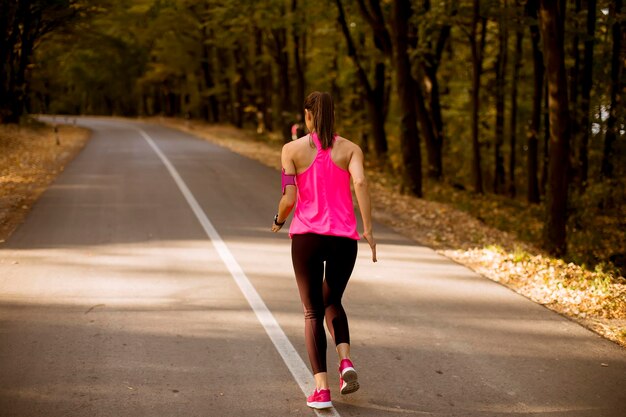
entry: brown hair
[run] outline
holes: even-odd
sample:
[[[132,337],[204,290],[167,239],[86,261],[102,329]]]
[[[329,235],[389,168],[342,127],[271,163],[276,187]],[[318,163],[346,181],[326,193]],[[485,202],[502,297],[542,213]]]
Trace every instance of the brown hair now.
[[[334,133],[334,107],[333,100],[330,94],[326,92],[319,92],[315,91],[308,95],[304,102],[304,109],[309,110],[312,114],[314,130],[317,134],[322,146],[322,149],[327,149],[332,146]]]

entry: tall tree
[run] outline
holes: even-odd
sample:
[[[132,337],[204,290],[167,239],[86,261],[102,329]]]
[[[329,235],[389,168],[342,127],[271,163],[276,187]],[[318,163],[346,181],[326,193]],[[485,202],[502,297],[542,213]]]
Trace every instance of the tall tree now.
[[[618,124],[618,116],[622,110],[622,105],[620,93],[624,63],[622,52],[622,38],[626,32],[626,20],[619,20],[622,10],[622,0],[616,0],[610,5],[609,14],[612,21],[611,26],[612,47],[611,62],[611,72],[609,88],[610,101],[609,116],[607,122],[607,128],[604,139],[603,154],[601,168],[601,173],[603,177],[610,178],[614,176],[613,161],[613,145],[618,136],[618,132],[620,128]]]
[[[493,192],[497,194],[504,192],[505,178],[504,159],[502,149],[504,142],[505,99],[506,71],[508,52],[508,23],[506,17],[506,12],[507,2],[504,0],[504,8],[498,12],[498,52],[496,62],[495,96],[496,106],[496,117],[494,142],[494,167]]]
[[[255,80],[257,95],[255,106],[261,117],[262,127],[270,131],[273,131],[273,121],[270,110],[272,107],[272,72],[270,64],[265,58],[264,39],[264,35],[263,30],[259,28],[255,28],[254,32],[255,52]]]
[[[586,38],[584,44],[584,56],[583,63],[580,110],[580,141],[579,158],[580,172],[578,178],[580,187],[585,187],[588,179],[589,162],[588,154],[590,130],[590,99],[593,82],[592,78],[594,41],[596,20],[596,0],[587,0]]]
[[[427,174],[432,178],[439,179],[440,175],[438,171],[439,160],[441,157],[435,132],[435,127],[426,104],[425,96],[423,92],[422,83],[416,81],[413,77],[413,73],[418,73],[418,79],[425,77],[422,75],[423,69],[424,54],[417,53],[421,50],[418,25],[415,23],[415,19],[410,19],[408,26],[408,42],[411,54],[416,56],[415,62],[412,66],[411,76],[413,79],[412,84],[414,88],[414,99],[416,107],[416,116],[419,124],[420,132],[424,139],[427,153]],[[429,1],[425,1],[424,6],[429,7]],[[421,15],[423,16],[425,12],[423,9]]]
[[[442,149],[443,143],[443,125],[440,100],[439,85],[437,74],[443,51],[450,34],[450,24],[448,20],[442,23],[431,7],[431,1],[424,0],[417,19],[410,20],[409,36],[413,59],[413,73],[418,74],[415,84],[415,100],[417,107],[416,111],[421,132],[426,146],[427,156],[427,173],[429,177],[439,181],[443,177]],[[452,15],[456,14],[456,7],[452,7],[451,11],[445,10]]]
[[[279,95],[278,118],[281,128],[282,137],[285,143],[291,141],[290,123],[293,117],[292,113],[291,86],[289,72],[289,54],[287,42],[287,30],[286,23],[284,23],[270,28],[270,46],[274,60],[278,68],[278,87]],[[285,6],[282,2],[279,7],[279,15],[285,16]]]
[[[549,99],[547,72],[544,78],[544,90],[543,95],[544,103],[543,120],[544,118],[543,129],[543,149],[542,168],[540,186],[540,193],[545,196],[547,192],[549,174],[550,156],[550,122]]]
[[[473,187],[475,192],[481,194],[484,192],[483,186],[479,132],[480,87],[483,62],[483,54],[485,43],[487,22],[485,17],[481,16],[480,4],[480,0],[474,0],[471,27],[471,32],[469,37],[472,59],[472,73],[471,102],[472,109],[471,118],[472,144],[472,171]],[[478,29],[479,23],[481,28],[478,35]]]
[[[362,16],[372,29],[375,48],[381,53],[383,59],[377,59],[375,63],[374,91],[375,95],[383,104],[384,121],[387,117],[389,108],[391,85],[390,87],[390,77],[386,61],[392,59],[393,50],[393,46],[390,33],[387,27],[380,0],[368,0],[369,8],[365,5],[364,0],[356,0]]]
[[[306,27],[306,22],[301,21],[305,14],[298,5],[298,0],[292,0],[292,9],[293,27],[292,31],[293,35],[294,61],[294,67],[296,74],[296,89],[295,100],[296,108],[301,113],[303,112],[302,108],[305,97],[305,81],[304,66],[303,62],[305,57],[305,40],[306,30],[302,30]]]
[[[533,62],[533,81],[532,112],[527,135],[528,152],[527,155],[527,201],[530,203],[538,203],[540,200],[539,183],[538,176],[539,172],[538,153],[539,134],[542,109],[544,70],[543,56],[540,45],[540,33],[537,19],[538,15],[539,0],[529,0],[526,4],[526,8],[525,12],[530,20],[530,28]]]
[[[414,81],[411,72],[411,65],[408,53],[409,43],[409,19],[412,13],[410,0],[393,0],[393,15],[392,22],[394,29],[395,63],[398,95],[400,108],[400,138],[404,168],[404,184],[409,191],[418,197],[422,197],[421,153],[417,125]]]
[[[0,0],[0,122],[18,122],[25,109],[25,101],[27,97],[26,73],[34,50],[45,35],[58,30],[78,18],[85,10],[87,6],[79,4],[76,0]]]
[[[441,64],[444,49],[449,40],[452,26],[451,19],[458,13],[458,5],[455,1],[445,2],[448,10],[448,18],[439,24],[439,30],[435,35],[427,37],[424,55],[420,62],[423,79],[418,84],[427,96],[429,107],[428,118],[432,124],[432,141],[429,140],[429,136],[425,135],[428,154],[428,173],[431,178],[438,180],[443,177],[443,145],[445,141],[444,128],[440,98],[440,88],[438,76],[438,71]],[[432,9],[430,0],[424,0],[423,6],[427,20]],[[426,134],[430,130],[424,129]],[[435,43],[431,40],[436,37]]]
[[[213,56],[214,52],[209,40],[211,35],[205,24],[203,29],[202,50],[202,58],[201,65],[205,90],[213,90],[215,87],[213,63]],[[207,121],[216,122],[220,121],[219,104],[215,95],[216,94],[205,94],[203,97],[203,116]]]
[[[246,49],[242,42],[239,39],[235,44],[235,48],[232,50],[233,60],[236,75],[234,83],[235,102],[234,105],[234,123],[237,127],[242,128],[244,123],[244,110],[246,102],[245,94],[250,92],[250,85],[247,79],[247,75],[246,70],[249,66],[246,59]]]
[[[373,88],[370,82],[367,73],[361,60],[349,29],[346,19],[344,8],[341,0],[336,0],[338,15],[337,19],[347,44],[347,51],[349,56],[353,61],[357,71],[357,76],[364,91],[364,95],[369,119],[371,124],[375,152],[379,162],[386,163],[388,147],[386,134],[384,125],[386,117],[385,98],[385,68],[384,64],[379,62],[376,66],[375,71],[375,85]],[[378,0],[374,0],[372,3],[376,4]]]
[[[551,252],[558,256],[566,254],[566,234],[569,154],[570,126],[564,54],[564,27],[565,7],[551,0],[540,0],[540,24],[546,58],[547,81],[549,92],[550,137],[549,188],[546,197],[546,203],[547,217],[544,231],[545,247]]]
[[[511,103],[511,109],[509,123],[510,128],[509,135],[509,149],[510,147],[509,162],[508,195],[513,199],[516,195],[516,177],[515,173],[516,167],[517,135],[518,90],[518,78],[522,66],[523,38],[523,32],[521,28],[521,7],[518,0],[516,2],[516,16],[517,14],[516,24],[515,49],[513,61],[513,71],[511,93],[510,99]]]
[[[581,118],[579,96],[579,84],[581,80],[580,70],[581,64],[579,45],[582,32],[580,26],[582,4],[582,0],[571,0],[573,4],[573,8],[570,19],[574,25],[570,30],[571,34],[571,41],[569,54],[570,56],[569,60],[573,62],[569,70],[569,99],[571,115],[572,131],[572,143],[570,147],[572,154],[578,152],[577,145],[580,140],[579,126]],[[576,155],[572,155],[572,160],[576,159]],[[572,168],[577,168],[577,163]]]

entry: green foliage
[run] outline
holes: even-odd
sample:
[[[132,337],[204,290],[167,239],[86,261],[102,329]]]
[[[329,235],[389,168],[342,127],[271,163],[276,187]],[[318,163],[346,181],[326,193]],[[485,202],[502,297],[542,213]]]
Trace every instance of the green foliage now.
[[[229,1],[209,0],[61,1],[38,1],[49,8],[48,22],[63,21],[68,10],[76,15],[62,30],[49,30],[36,41],[35,54],[27,72],[30,112],[190,116],[217,122],[229,122],[256,129],[261,118],[267,131],[281,140],[285,126],[301,110],[297,90],[296,53],[302,64],[305,91],[330,90],[336,99],[337,131],[363,145],[367,134],[372,142],[363,89],[337,21],[338,12],[335,1],[289,0]],[[533,243],[541,241],[545,207],[526,204],[521,197],[527,188],[528,122],[532,114],[533,64],[529,25],[536,22],[524,13],[524,1],[481,0],[481,15],[487,22],[479,114],[482,169],[486,189],[493,182],[494,163],[496,66],[500,26],[508,30],[508,65],[505,78],[506,114],[511,113],[510,93],[514,84],[518,91],[516,132],[511,132],[507,115],[502,151],[507,169],[510,152],[509,133],[517,134],[515,174],[518,198],[499,195],[478,196],[466,190],[471,186],[472,162],[470,95],[472,76],[470,38],[473,1],[413,2],[410,34],[412,74],[430,100],[423,69],[436,63],[443,122],[443,183],[432,181],[424,188],[428,198],[452,203],[487,223]],[[569,204],[568,259],[593,267],[604,262],[621,268],[626,253],[624,180],[603,181],[596,175],[602,156],[608,101],[612,43],[610,33],[609,0],[599,0],[591,98],[590,179],[583,192],[573,187]],[[373,28],[356,0],[342,0],[350,33],[355,42],[357,55],[371,85],[377,63],[385,63],[389,102],[385,128],[389,147],[383,166],[397,174],[404,169],[398,130],[402,116],[396,99],[394,63],[376,47]],[[581,54],[585,38],[585,13],[568,10],[565,26],[567,72],[571,75],[575,62],[573,41],[577,35]],[[523,31],[522,63],[517,80],[512,77],[515,31]],[[390,22],[393,1],[362,2],[371,15],[371,4],[379,4],[387,29],[393,32]],[[626,154],[622,141],[616,141],[615,162],[618,178],[623,178]],[[539,135],[539,177],[543,170],[544,128],[542,119]],[[572,139],[572,159],[578,158],[581,144]],[[450,27],[450,35],[443,44],[438,43],[445,27]],[[572,114],[576,119],[578,103],[571,102]],[[438,44],[442,52],[440,61],[435,60]]]
[[[512,257],[513,262],[518,263],[525,262],[531,259],[532,255],[527,251],[519,247],[516,247],[513,252],[513,259]]]

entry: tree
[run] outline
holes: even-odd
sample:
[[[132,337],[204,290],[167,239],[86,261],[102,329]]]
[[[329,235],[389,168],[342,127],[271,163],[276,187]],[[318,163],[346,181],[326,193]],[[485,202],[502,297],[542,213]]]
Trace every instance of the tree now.
[[[515,51],[514,56],[511,95],[510,99],[511,103],[509,141],[510,146],[509,167],[508,194],[510,198],[515,198],[517,190],[516,187],[516,178],[515,171],[516,167],[517,133],[518,94],[518,82],[517,82],[522,65],[523,39],[523,32],[521,28],[521,7],[518,0],[516,2],[516,13],[517,17],[516,22]]]
[[[544,246],[551,252],[558,256],[566,254],[566,232],[569,158],[570,124],[564,56],[564,7],[551,0],[540,0],[540,24],[546,58],[547,81],[549,93],[550,138],[549,188],[546,197],[546,204],[547,216],[544,235]]]
[[[422,10],[410,23],[410,43],[414,54],[413,67],[418,78],[415,83],[415,98],[419,125],[425,141],[427,153],[427,173],[430,178],[437,180],[441,180],[443,176],[443,154],[444,130],[440,99],[440,87],[437,73],[440,66],[443,52],[450,36],[451,26],[450,18],[457,14],[457,5],[446,3],[443,8],[447,15],[441,23],[442,17],[432,9],[430,0],[425,0],[422,5]]]
[[[425,90],[429,98],[430,115],[432,117],[433,129],[435,136],[433,157],[429,157],[430,161],[429,166],[431,178],[440,179],[443,177],[443,146],[445,142],[445,133],[442,114],[442,108],[440,100],[440,85],[437,73],[441,64],[444,49],[449,40],[452,27],[451,19],[457,15],[458,11],[456,2],[445,3],[449,7],[448,18],[445,23],[441,25],[437,39],[434,45],[434,51],[430,47],[423,61],[423,69],[427,81]],[[425,2],[425,5],[430,5],[430,2]]]
[[[209,24],[208,7],[206,4],[204,10],[195,10],[196,16],[201,28],[201,38],[202,56],[200,62],[204,85],[201,87],[205,93],[201,96],[202,108],[201,113],[203,118],[208,121],[217,122],[220,120],[219,104],[215,95],[206,93],[207,90],[212,91],[215,89],[214,64],[214,49],[211,43],[213,36],[212,29]]]
[[[612,42],[611,67],[611,72],[609,88],[610,101],[609,116],[607,122],[607,128],[604,141],[601,169],[602,177],[609,178],[613,177],[613,145],[618,135],[618,131],[622,127],[618,125],[618,116],[622,106],[620,93],[622,74],[624,65],[621,53],[621,43],[623,34],[626,33],[626,20],[619,21],[618,17],[622,11],[622,0],[616,0],[610,6],[609,13],[612,20],[611,28]]]
[[[265,59],[263,35],[263,31],[259,28],[255,26],[254,31],[254,43],[255,47],[254,66],[254,76],[256,88],[256,97],[254,106],[261,116],[263,127],[269,131],[273,131],[273,123],[270,111],[272,107],[272,71],[270,63]]]
[[[291,88],[289,66],[289,55],[287,43],[288,39],[286,19],[281,18],[285,15],[285,6],[284,2],[280,2],[272,8],[276,8],[277,16],[274,16],[276,23],[272,24],[269,29],[269,48],[278,70],[278,89],[279,93],[278,108],[278,119],[280,123],[283,139],[285,143],[291,141],[290,122],[293,116],[293,109],[291,97]]]
[[[379,162],[386,163],[388,147],[386,134],[384,126],[387,112],[385,104],[385,65],[381,62],[377,63],[375,69],[375,84],[373,88],[359,55],[346,20],[344,8],[341,0],[336,0],[338,12],[337,20],[347,44],[347,53],[352,60],[357,70],[357,77],[364,91],[368,116],[371,124],[374,143],[374,149]],[[379,6],[378,0],[372,0],[374,14],[368,14],[378,29],[375,34],[377,48],[384,50],[387,54],[391,54],[391,44],[389,36],[383,21]]]
[[[409,45],[408,41],[409,19],[412,13],[411,5],[409,0],[394,0],[393,7],[393,17],[392,22],[394,29],[395,62],[397,83],[397,88],[400,107],[400,138],[404,168],[404,183],[410,192],[419,197],[422,197],[422,186],[421,155],[417,124],[414,81],[411,75],[411,65],[408,54]]]
[[[508,50],[508,26],[505,11],[503,8],[498,15],[498,52],[496,64],[496,81],[495,89],[496,115],[494,153],[494,168],[493,191],[496,195],[504,192],[505,181],[504,158],[502,152],[502,147],[504,143],[505,96],[505,80]],[[504,0],[504,8],[507,7],[506,0]]]
[[[579,99],[580,93],[579,85],[581,80],[580,70],[581,64],[579,42],[580,44],[580,36],[583,35],[580,26],[582,6],[582,0],[570,0],[574,7],[571,13],[569,13],[571,23],[569,30],[571,33],[571,40],[569,55],[569,60],[574,62],[569,69],[569,99],[571,116],[572,128],[571,158],[573,162],[570,175],[576,175],[575,170],[578,169],[578,176],[580,176],[580,164],[576,162],[577,158],[576,154],[579,150],[580,135],[581,104]],[[566,24],[566,30],[568,29]]]
[[[294,66],[296,73],[296,94],[295,96],[296,108],[300,109],[299,112],[303,112],[302,108],[305,98],[305,90],[306,88],[303,57],[305,57],[306,33],[304,29],[307,25],[301,25],[298,19],[293,19],[292,34],[293,32],[294,62]],[[292,0],[292,15],[299,16],[300,9],[297,0]]]
[[[23,113],[27,92],[26,74],[33,52],[43,38],[50,33],[60,30],[64,26],[77,19],[81,13],[87,6],[80,4],[75,0],[0,0],[0,59],[2,63],[0,69],[0,122],[17,123]]]
[[[626,185],[621,174],[625,154],[619,140],[624,130],[623,88],[624,32],[623,0],[563,0],[543,2],[541,28],[539,18],[540,0],[333,0],[328,7],[306,0],[138,0],[126,3],[109,0],[0,0],[0,119],[13,121],[20,111],[85,114],[158,115],[193,117],[255,129],[273,139],[289,139],[288,129],[308,89],[331,91],[335,99],[338,131],[378,157],[382,169],[402,173],[402,189],[421,196],[423,186],[421,152],[425,152],[423,173],[434,180],[447,179],[436,185],[435,199],[448,194],[448,187],[508,195],[512,199],[523,186],[529,203],[546,202],[545,246],[556,253],[564,252],[567,199],[566,184],[589,184],[591,193],[572,199],[570,223],[577,242],[588,223],[580,219],[602,206],[607,212],[626,203],[618,192]],[[521,138],[520,118],[528,121],[525,138]],[[67,11],[69,5],[79,11],[77,18]],[[526,152],[522,175],[520,152]],[[573,13],[564,14],[566,3]],[[567,74],[560,71],[564,59]]]
[[[485,45],[487,21],[485,17],[481,16],[480,4],[480,0],[474,0],[471,27],[471,32],[469,37],[472,59],[472,81],[471,94],[472,98],[471,102],[472,110],[471,122],[472,138],[472,174],[474,191],[479,194],[483,194],[483,185],[480,148],[479,133],[480,88],[483,60],[483,53]],[[478,31],[479,22],[481,27],[479,36]]]
[[[540,46],[541,37],[539,27],[537,20],[538,14],[539,0],[528,0],[525,12],[531,22],[529,27],[531,35],[533,62],[533,81],[532,112],[527,135],[528,152],[527,155],[527,201],[530,203],[536,203],[540,202],[538,172],[539,174],[538,151],[538,140],[542,110],[542,100],[544,88],[543,84],[544,78],[544,68],[543,55]]]
[[[590,101],[592,85],[593,57],[596,15],[596,0],[587,0],[586,38],[584,44],[584,53],[582,77],[580,112],[580,117],[579,166],[579,187],[584,188],[588,180],[589,158],[590,112]]]

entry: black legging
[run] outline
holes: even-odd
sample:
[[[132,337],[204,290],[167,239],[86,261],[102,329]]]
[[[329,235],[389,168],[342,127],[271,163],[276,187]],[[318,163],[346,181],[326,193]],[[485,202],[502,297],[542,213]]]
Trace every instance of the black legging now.
[[[327,326],[336,345],[350,342],[348,323],[346,315],[341,303],[342,296],[354,267],[357,253],[357,241],[350,238],[312,234],[299,234],[292,237],[292,259],[299,292],[304,309],[305,325],[305,339],[309,357],[314,374],[321,372],[326,372],[326,337],[323,322],[325,316]],[[326,263],[324,278],[324,261]]]

